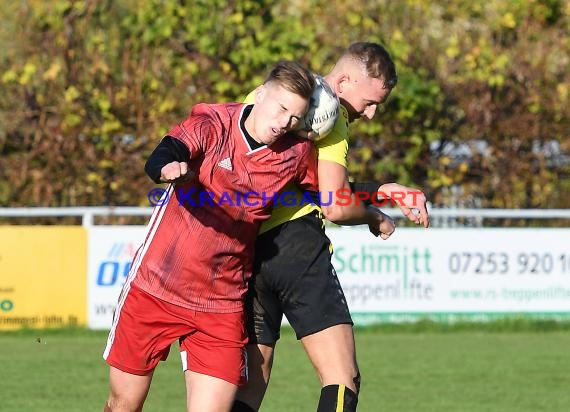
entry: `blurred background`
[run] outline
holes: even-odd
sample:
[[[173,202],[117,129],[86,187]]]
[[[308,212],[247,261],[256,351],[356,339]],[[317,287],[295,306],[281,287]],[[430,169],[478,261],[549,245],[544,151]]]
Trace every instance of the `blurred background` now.
[[[353,41],[366,40],[384,43],[396,61],[400,81],[379,116],[372,122],[357,122],[353,128],[350,171],[354,180],[386,182],[391,181],[422,187],[434,207],[518,208],[567,208],[570,204],[570,3],[566,0],[489,0],[484,2],[412,0],[393,1],[385,0],[305,0],[269,1],[185,0],[111,1],[110,0],[0,1],[0,206],[149,206],[147,195],[153,184],[142,171],[145,159],[170,126],[183,119],[196,102],[238,101],[263,80],[268,68],[279,59],[297,59],[318,73],[326,73],[344,48]],[[486,222],[494,226],[530,225],[529,220],[503,219]],[[565,221],[553,219],[538,224],[556,226]]]

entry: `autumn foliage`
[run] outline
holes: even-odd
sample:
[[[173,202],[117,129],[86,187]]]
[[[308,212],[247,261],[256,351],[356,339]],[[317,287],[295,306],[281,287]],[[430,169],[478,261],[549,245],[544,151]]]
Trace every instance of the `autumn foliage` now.
[[[570,206],[570,3],[565,0],[489,0],[485,2],[458,0],[370,0],[224,1],[220,0],[80,1],[2,1],[0,40],[0,206],[148,205],[147,193],[154,186],[142,171],[145,159],[168,128],[184,117],[195,102],[240,100],[261,81],[269,66],[279,59],[296,59],[325,74],[344,47],[356,39],[383,42],[396,60],[400,80],[388,103],[374,121],[354,124],[349,169],[354,180],[395,181],[422,187],[436,206],[452,206],[518,208],[562,208]]]

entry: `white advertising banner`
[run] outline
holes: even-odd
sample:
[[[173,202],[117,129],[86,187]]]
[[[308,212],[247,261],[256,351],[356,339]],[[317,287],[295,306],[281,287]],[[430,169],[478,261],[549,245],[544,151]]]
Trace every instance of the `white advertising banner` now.
[[[570,229],[475,229],[446,229],[400,228],[386,241],[374,237],[364,228],[327,228],[327,233],[333,244],[334,252],[332,260],[357,324],[418,319],[424,317],[446,320],[466,318],[483,320],[490,317],[518,314],[532,316],[570,318]],[[88,324],[91,329],[108,329],[111,325],[113,312],[133,256],[143,240],[146,227],[109,226],[89,228],[88,284]]]
[[[331,228],[326,231],[334,246],[333,262],[344,290],[350,308],[357,322],[373,321],[394,320],[429,316],[435,318],[482,318],[508,314],[517,314],[558,317],[570,317],[570,229],[475,229],[434,229],[412,228],[398,229],[390,239],[385,241],[374,237],[364,228]]]
[[[112,318],[117,302],[119,294],[129,271],[132,259],[144,239],[147,227],[141,226],[97,226],[89,228],[88,243],[88,288],[87,299],[88,327],[92,329],[110,329],[112,322]]]

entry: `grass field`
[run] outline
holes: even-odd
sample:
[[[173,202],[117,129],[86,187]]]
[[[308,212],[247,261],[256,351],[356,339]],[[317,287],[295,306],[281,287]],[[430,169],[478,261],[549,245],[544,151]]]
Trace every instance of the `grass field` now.
[[[553,324],[524,323],[480,326],[455,326],[423,325],[396,327],[378,327],[356,330],[358,354],[363,380],[359,406],[359,412],[374,411],[439,411],[529,411],[570,412],[570,327]],[[101,357],[107,333],[81,330],[56,330],[52,331],[25,331],[0,333],[0,364],[2,368],[0,387],[0,411],[9,412],[33,411],[52,412],[77,412],[100,411],[107,395],[107,367]],[[301,347],[287,328],[277,348],[277,356],[271,383],[262,412],[315,411],[320,388],[316,377]],[[185,411],[184,387],[177,350],[173,347],[170,358],[157,369],[145,411]]]

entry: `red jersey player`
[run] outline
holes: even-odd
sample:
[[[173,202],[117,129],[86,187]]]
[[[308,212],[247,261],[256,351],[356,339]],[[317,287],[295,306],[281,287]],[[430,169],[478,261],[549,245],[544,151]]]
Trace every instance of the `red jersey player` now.
[[[306,190],[317,191],[316,158],[311,142],[286,133],[294,128],[306,112],[314,86],[313,76],[307,69],[294,62],[279,62],[257,92],[255,105],[233,104],[197,104],[187,119],[171,129],[149,158],[145,170],[157,182],[170,182],[168,204],[155,208],[149,223],[146,238],[134,257],[131,270],[120,296],[104,355],[109,366],[111,391],[105,407],[106,411],[140,411],[149,389],[154,369],[160,360],[166,359],[171,344],[178,339],[186,381],[188,410],[211,411],[230,410],[238,386],[246,380],[245,344],[247,340],[244,322],[243,299],[251,272],[254,244],[261,222],[270,216],[274,195],[293,180]]]

